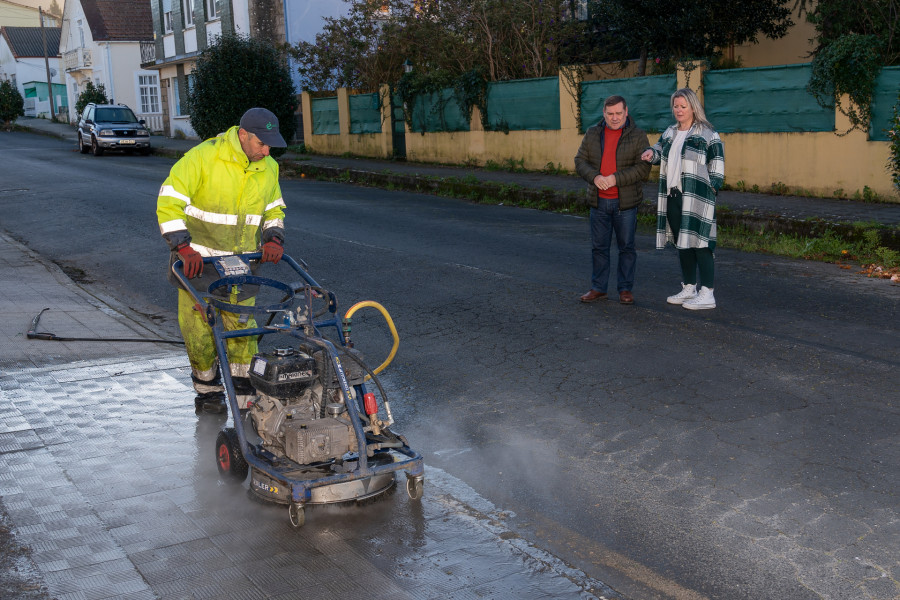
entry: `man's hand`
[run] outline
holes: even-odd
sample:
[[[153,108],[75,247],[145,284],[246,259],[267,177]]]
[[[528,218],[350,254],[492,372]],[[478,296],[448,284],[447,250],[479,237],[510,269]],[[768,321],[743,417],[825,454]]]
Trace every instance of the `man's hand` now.
[[[186,277],[190,279],[201,275],[203,268],[203,258],[198,252],[191,247],[189,243],[185,242],[176,247],[176,250],[181,257],[183,264],[183,270]]]
[[[597,188],[601,190],[606,190],[612,187],[616,186],[616,182],[614,174],[608,176],[598,175],[594,177],[594,183]]]
[[[282,257],[284,250],[282,244],[278,238],[274,238],[262,245],[261,251],[262,253],[261,262],[271,262],[276,265]]]

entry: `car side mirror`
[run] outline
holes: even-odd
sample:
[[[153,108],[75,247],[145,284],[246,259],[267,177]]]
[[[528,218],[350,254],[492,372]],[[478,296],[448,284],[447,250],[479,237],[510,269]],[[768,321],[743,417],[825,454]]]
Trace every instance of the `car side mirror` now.
[[[139,122],[142,125],[146,125],[146,123],[145,119],[140,119]]]

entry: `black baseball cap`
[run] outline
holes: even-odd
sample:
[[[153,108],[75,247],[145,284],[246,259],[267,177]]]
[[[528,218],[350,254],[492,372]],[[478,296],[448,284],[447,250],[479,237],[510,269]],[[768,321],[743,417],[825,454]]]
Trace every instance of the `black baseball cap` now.
[[[264,108],[256,108],[252,108],[245,112],[240,121],[240,127],[245,130],[255,135],[265,144],[271,147],[283,148],[288,146],[279,131],[279,122],[276,116],[270,111]]]

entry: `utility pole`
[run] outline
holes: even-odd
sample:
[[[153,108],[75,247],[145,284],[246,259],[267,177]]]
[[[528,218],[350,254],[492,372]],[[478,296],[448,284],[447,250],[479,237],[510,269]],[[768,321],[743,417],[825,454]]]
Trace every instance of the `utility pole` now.
[[[39,5],[40,23],[45,62],[46,75],[48,86],[48,94],[50,106],[51,120],[55,122],[56,118],[54,96],[52,84],[52,79],[50,70],[46,34],[44,26],[44,15],[41,7]]]

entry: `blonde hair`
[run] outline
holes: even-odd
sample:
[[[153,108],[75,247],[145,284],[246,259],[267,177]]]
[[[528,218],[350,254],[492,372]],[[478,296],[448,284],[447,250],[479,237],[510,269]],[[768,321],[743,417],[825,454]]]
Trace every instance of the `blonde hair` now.
[[[670,101],[670,107],[673,107],[676,98],[683,98],[689,105],[693,113],[694,122],[698,122],[706,126],[711,129],[714,129],[712,125],[707,119],[702,105],[696,93],[691,88],[681,88],[672,94]],[[673,115],[674,117],[674,108]]]

